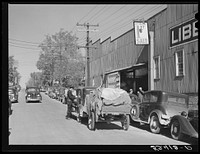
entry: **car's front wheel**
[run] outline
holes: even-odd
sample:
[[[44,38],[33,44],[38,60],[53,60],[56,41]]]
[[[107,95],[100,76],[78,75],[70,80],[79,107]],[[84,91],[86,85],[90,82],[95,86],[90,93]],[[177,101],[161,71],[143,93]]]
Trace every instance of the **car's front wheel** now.
[[[95,130],[95,115],[93,111],[92,111],[90,116],[88,118],[88,128],[91,130]]]
[[[158,117],[157,115],[152,115],[150,121],[150,128],[151,132],[155,133],[156,134],[160,133],[161,128]]]
[[[129,115],[124,115],[124,121],[120,123],[122,123],[122,128],[127,131],[129,129],[130,121]]]
[[[178,120],[173,120],[171,124],[170,131],[172,138],[176,140],[181,140],[183,138],[183,134],[181,132],[181,126]]]

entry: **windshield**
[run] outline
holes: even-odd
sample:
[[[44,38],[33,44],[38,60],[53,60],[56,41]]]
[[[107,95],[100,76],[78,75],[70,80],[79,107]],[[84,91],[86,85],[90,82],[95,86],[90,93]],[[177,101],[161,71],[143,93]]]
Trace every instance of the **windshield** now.
[[[27,89],[27,92],[39,92],[39,89],[34,88],[31,88]]]
[[[146,93],[148,94],[144,94],[143,98],[143,102],[157,102],[158,98],[158,94],[154,93],[156,94],[152,93]]]
[[[9,94],[12,93],[14,92],[12,91],[14,90],[10,89],[8,90]]]

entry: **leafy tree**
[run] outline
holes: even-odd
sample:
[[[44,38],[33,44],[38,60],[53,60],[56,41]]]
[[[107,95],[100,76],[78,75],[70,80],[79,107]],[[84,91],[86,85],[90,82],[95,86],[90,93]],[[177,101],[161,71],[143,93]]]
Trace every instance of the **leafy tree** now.
[[[42,77],[42,72],[34,72],[30,74],[30,78],[28,82],[27,81],[26,86],[36,86],[40,87],[42,84],[42,79],[43,75]]]
[[[9,67],[9,72],[8,76],[9,82],[16,84],[18,84],[21,77],[18,71],[17,72],[18,60],[17,62],[14,58],[14,56],[9,56],[9,65],[8,63]]]
[[[37,62],[37,68],[42,71],[42,77],[43,83],[52,83],[53,80],[57,80],[61,82],[61,84],[66,86],[72,84],[76,86],[83,76],[84,72],[84,66],[85,64],[83,60],[82,56],[77,48],[77,38],[76,36],[71,34],[71,32],[65,31],[61,28],[60,31],[51,36],[47,35],[45,39],[40,45],[42,51],[41,51],[39,59]]]

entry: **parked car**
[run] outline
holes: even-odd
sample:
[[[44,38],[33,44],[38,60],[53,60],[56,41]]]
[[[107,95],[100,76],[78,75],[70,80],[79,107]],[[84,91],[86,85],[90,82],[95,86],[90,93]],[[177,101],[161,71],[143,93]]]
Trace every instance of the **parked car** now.
[[[79,87],[77,88],[76,89],[77,100],[77,104],[72,104],[72,112],[76,113],[77,117],[77,121],[80,122],[81,122],[82,118],[88,118],[88,115],[89,109],[87,104],[89,103],[89,96],[90,92],[96,89],[98,87]]]
[[[59,101],[63,103],[65,100],[65,95],[64,97],[65,91],[65,87],[59,87],[58,90],[57,97],[58,101]]]
[[[12,113],[12,103],[9,95],[8,104],[9,102],[8,111],[9,117]]]
[[[48,93],[48,96],[53,99],[57,98],[56,97],[56,94],[54,89],[50,89]]]
[[[18,92],[16,88],[14,87],[9,87],[8,91],[10,100],[12,102],[18,102]]]
[[[188,118],[190,122],[196,131],[198,132],[198,126],[199,122],[198,115],[198,109],[192,109],[190,110],[189,110],[188,114]]]
[[[32,101],[34,102],[38,101],[36,102],[41,102],[42,101],[42,97],[40,93],[40,89],[37,87],[27,87],[26,89],[26,93],[25,97],[26,103],[31,102],[29,101],[33,102]]]
[[[156,133],[160,133],[161,128],[169,128],[172,138],[178,140],[182,140],[183,136],[183,134],[186,134],[192,137],[198,138],[198,134],[193,127],[188,119],[188,107],[189,97],[186,95],[182,94],[156,90],[154,90],[150,91],[144,92],[143,99],[141,102],[137,101],[132,101],[131,118],[134,121],[143,123],[149,125],[151,132]]]

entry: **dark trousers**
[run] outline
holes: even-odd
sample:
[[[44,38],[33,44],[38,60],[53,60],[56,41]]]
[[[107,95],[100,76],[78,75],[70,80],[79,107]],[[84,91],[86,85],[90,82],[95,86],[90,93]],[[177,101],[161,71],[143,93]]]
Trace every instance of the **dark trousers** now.
[[[67,100],[66,107],[66,111],[67,109],[66,113],[67,111],[66,116],[69,117],[71,116],[72,108],[72,101],[71,100]]]

